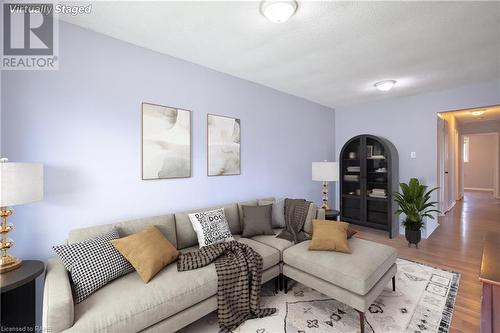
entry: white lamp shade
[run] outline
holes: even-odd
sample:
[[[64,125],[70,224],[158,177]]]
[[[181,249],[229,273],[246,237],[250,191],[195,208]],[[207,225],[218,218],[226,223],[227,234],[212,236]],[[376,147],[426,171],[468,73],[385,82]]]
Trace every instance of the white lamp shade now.
[[[29,203],[41,200],[43,197],[43,165],[38,163],[12,163],[8,162],[2,163],[0,161],[0,207],[5,207]]]
[[[339,178],[339,164],[336,162],[312,162],[312,180],[317,181],[337,181]]]

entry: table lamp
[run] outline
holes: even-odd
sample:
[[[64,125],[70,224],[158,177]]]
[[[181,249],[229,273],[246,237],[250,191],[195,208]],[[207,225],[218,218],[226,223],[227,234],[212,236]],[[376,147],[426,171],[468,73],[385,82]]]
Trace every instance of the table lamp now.
[[[336,162],[329,162],[326,161],[322,162],[312,162],[312,181],[323,181],[323,188],[322,192],[323,196],[322,198],[323,204],[321,208],[326,210],[330,210],[328,202],[328,181],[338,181],[339,177],[339,164]]]
[[[7,224],[7,218],[13,214],[13,210],[7,207],[29,203],[41,200],[43,196],[43,168],[42,164],[36,163],[10,163],[5,157],[0,160],[0,212],[1,224],[0,231],[1,235],[0,248],[1,252],[0,263],[0,273],[4,273],[20,267],[22,261],[8,254],[7,250],[13,246],[13,241],[7,238],[7,233],[13,230],[13,224]]]

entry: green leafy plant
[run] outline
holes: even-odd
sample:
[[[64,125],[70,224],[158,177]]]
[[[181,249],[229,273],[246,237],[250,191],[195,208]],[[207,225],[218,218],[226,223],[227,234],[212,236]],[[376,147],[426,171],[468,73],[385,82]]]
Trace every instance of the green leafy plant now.
[[[402,182],[400,185],[402,194],[398,192],[394,193],[394,199],[398,204],[400,208],[394,212],[398,217],[403,213],[406,217],[402,223],[407,230],[419,231],[424,225],[423,221],[424,217],[428,217],[434,220],[434,217],[431,213],[435,212],[440,213],[435,207],[438,202],[430,201],[432,192],[438,189],[437,187],[427,191],[427,186],[420,184],[419,180],[415,178],[411,178],[408,184]]]

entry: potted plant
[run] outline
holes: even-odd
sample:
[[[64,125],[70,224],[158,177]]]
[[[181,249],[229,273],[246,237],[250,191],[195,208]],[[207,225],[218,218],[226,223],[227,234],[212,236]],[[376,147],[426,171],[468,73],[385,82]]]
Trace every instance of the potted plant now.
[[[420,184],[419,180],[415,178],[411,178],[408,184],[402,182],[400,185],[402,194],[398,192],[394,193],[394,199],[399,206],[399,209],[394,212],[398,216],[405,214],[405,219],[402,223],[405,228],[405,236],[408,242],[408,246],[415,244],[417,248],[421,238],[421,229],[424,225],[423,219],[426,217],[433,219],[435,218],[431,213],[435,212],[440,213],[439,210],[435,209],[436,202],[430,201],[432,191],[433,192],[439,188],[434,188],[428,191],[427,186]]]

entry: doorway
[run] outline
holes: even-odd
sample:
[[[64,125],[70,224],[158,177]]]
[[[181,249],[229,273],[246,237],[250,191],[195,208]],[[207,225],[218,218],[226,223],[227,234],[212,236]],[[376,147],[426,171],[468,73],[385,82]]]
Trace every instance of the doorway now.
[[[499,165],[500,161],[500,105],[469,109],[438,113],[437,123],[438,137],[437,157],[438,161],[437,166],[439,189],[439,208],[443,215],[454,207],[457,201],[463,199],[465,191],[479,191],[489,193],[499,199],[500,177]]]

